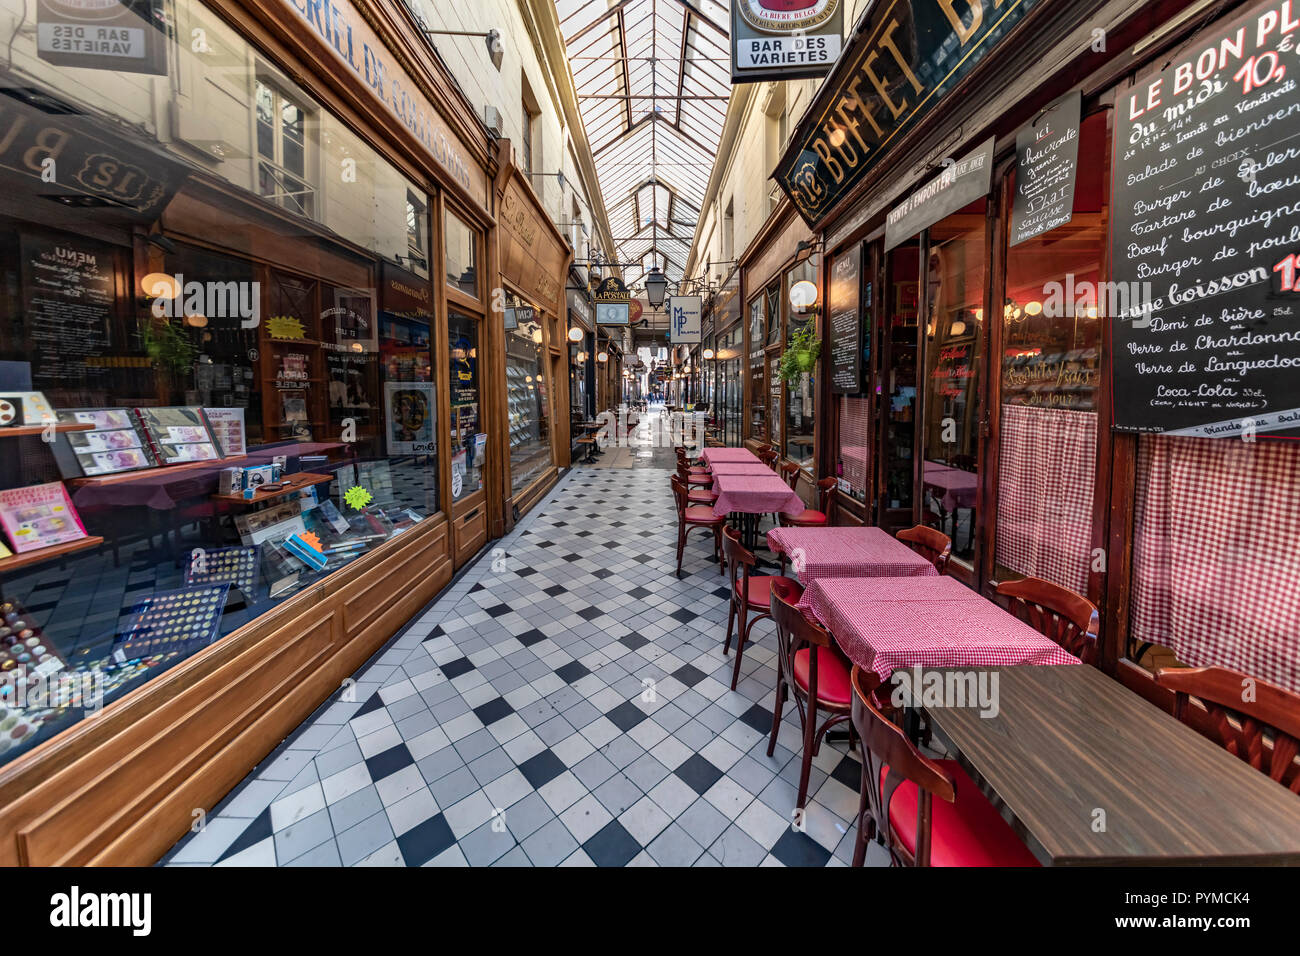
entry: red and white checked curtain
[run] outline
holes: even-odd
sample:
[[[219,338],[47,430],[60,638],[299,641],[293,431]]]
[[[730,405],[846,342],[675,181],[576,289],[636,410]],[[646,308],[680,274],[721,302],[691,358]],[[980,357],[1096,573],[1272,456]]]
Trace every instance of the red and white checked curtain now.
[[[869,400],[865,397],[842,396],[840,403],[839,435],[840,441],[840,458],[843,468],[842,477],[847,481],[855,495],[860,499],[865,497],[870,464],[869,458],[870,442]]]
[[[1300,692],[1300,442],[1191,438],[1143,435],[1139,442],[1130,631],[1137,640],[1168,646],[1187,665],[1222,665]]]
[[[1003,405],[1001,425],[996,547],[996,563],[1021,574],[1041,578],[1086,595],[1091,558],[1091,535],[1098,420],[1095,412],[1012,405]]]

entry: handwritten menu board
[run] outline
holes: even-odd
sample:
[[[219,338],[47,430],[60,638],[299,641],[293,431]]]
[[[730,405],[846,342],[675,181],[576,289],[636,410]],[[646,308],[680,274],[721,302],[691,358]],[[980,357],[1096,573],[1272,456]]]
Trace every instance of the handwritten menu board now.
[[[47,238],[43,236],[22,235],[21,256],[24,310],[33,352],[33,387],[52,390],[88,386],[104,377],[107,367],[86,362],[110,351],[110,327],[115,301],[114,248],[78,237]]]
[[[861,246],[857,245],[834,260],[832,264],[828,300],[828,313],[830,356],[830,386],[833,393],[858,394],[861,390],[861,348],[862,324],[859,318],[859,282],[861,259]]]
[[[1206,29],[1161,72],[1140,78],[1116,106],[1113,173],[1112,285],[1096,303],[1114,326],[1114,400],[1116,429],[1208,437],[1273,434],[1300,428],[1300,299],[1300,228],[1296,215],[1300,178],[1300,140],[1295,139],[1300,108],[1300,63],[1296,59],[1297,23],[1282,2],[1258,4],[1244,15]]]
[[[1075,91],[1050,106],[1028,126],[1018,132],[1016,142],[1017,160],[1009,245],[1013,246],[1071,221],[1078,162],[1079,127],[1081,112],[1081,92]]]

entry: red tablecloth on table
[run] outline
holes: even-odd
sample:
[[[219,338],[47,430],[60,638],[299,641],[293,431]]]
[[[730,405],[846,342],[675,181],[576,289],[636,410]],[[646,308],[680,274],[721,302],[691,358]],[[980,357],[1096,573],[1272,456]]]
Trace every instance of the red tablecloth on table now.
[[[706,447],[701,454],[704,459],[710,466],[717,462],[738,462],[761,463],[754,453],[744,448],[730,448]]]
[[[727,474],[715,475],[713,490],[720,495],[714,506],[714,515],[721,516],[736,512],[754,514],[781,513],[796,516],[806,510],[803,500],[773,472],[768,476]]]
[[[784,553],[791,561],[794,570],[805,588],[814,580],[831,577],[887,577],[936,576],[937,572],[931,562],[879,528],[828,527],[824,528],[777,528],[767,532],[768,547],[775,553]],[[806,591],[799,608],[807,609]]]
[[[923,466],[923,484],[941,491],[941,503],[945,510],[950,512],[959,508],[969,508],[974,506],[978,489],[978,476],[973,473],[926,461]]]
[[[878,578],[826,578],[811,582],[804,595],[813,614],[833,635],[843,651],[855,663],[886,681],[895,669],[915,667],[997,667],[1035,664],[1048,665],[1076,664],[1081,662],[1047,637],[949,576]]]
[[[766,476],[773,476],[780,477],[772,468],[760,462],[739,462],[724,461],[712,463],[709,466],[713,475],[730,474]]]

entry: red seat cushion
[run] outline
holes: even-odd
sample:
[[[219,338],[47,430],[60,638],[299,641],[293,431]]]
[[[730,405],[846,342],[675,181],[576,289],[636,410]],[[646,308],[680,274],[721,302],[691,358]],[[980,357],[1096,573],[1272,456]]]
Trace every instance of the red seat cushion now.
[[[817,647],[817,699],[824,704],[847,707],[851,703],[850,670],[842,657],[829,648]],[[794,679],[799,688],[807,692],[809,685],[809,671],[810,647],[804,647],[794,653]]]
[[[937,763],[954,779],[955,801],[951,803],[936,797],[932,799],[931,866],[944,867],[1040,866],[1038,861],[956,761],[938,759]],[[910,781],[903,781],[894,794],[889,809],[890,823],[900,842],[911,853],[915,853],[918,787]],[[882,766],[881,781],[889,768]]]
[[[688,522],[703,523],[712,523],[724,519],[714,515],[713,509],[707,506],[698,505],[696,506],[688,506],[685,510],[685,517]]]
[[[796,516],[782,516],[785,522],[792,525],[798,524],[813,525],[827,524],[827,517],[823,512],[812,509],[807,509]]]
[[[748,580],[748,590],[746,594],[746,599],[749,606],[765,612],[770,611],[771,593],[771,585],[774,580],[781,579],[786,581],[793,586],[798,595],[802,595],[803,589],[794,579],[777,575],[751,575]]]

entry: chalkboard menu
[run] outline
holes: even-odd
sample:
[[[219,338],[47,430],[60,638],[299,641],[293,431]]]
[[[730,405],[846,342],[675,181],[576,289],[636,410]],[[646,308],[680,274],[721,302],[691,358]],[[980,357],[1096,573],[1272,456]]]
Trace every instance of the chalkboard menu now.
[[[1017,161],[1009,244],[1013,246],[1071,221],[1077,171],[1081,94],[1076,90],[1050,106],[1028,126],[1018,132],[1016,141]]]
[[[832,393],[855,394],[861,392],[861,347],[862,325],[859,314],[859,280],[861,264],[861,244],[838,256],[832,263],[828,299],[828,313],[830,356],[830,385]]]
[[[112,314],[115,307],[115,248],[72,235],[57,238],[24,234],[21,238],[21,259],[25,314],[33,353],[33,385],[38,388],[59,389],[92,387],[104,378],[107,368],[91,361],[109,352]]]
[[[1247,14],[1206,29],[1160,73],[1141,77],[1116,105],[1113,172],[1112,281],[1095,303],[1114,327],[1114,401],[1116,429],[1213,437],[1274,434],[1300,428],[1300,276],[1300,229],[1294,212],[1300,196],[1300,141],[1295,140],[1300,99],[1293,33],[1277,29],[1280,2],[1255,5]]]

